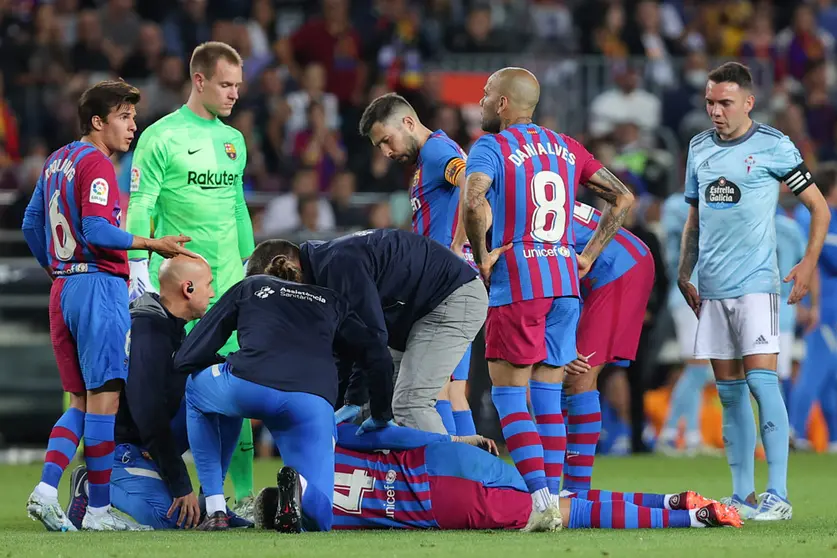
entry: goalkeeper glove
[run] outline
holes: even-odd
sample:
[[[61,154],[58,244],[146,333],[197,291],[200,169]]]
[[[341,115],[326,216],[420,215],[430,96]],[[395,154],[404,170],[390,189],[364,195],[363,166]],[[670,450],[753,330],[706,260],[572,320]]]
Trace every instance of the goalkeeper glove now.
[[[344,422],[351,421],[360,413],[362,407],[355,405],[349,405],[345,405],[335,412],[335,421],[337,425]]]
[[[156,292],[150,281],[150,277],[148,267],[148,259],[131,259],[129,262],[130,275],[129,288],[129,303],[142,296],[146,292]]]

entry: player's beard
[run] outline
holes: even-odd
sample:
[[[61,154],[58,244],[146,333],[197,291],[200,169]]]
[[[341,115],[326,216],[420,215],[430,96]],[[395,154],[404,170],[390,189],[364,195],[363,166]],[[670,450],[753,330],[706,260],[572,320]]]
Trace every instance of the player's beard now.
[[[419,151],[419,147],[418,142],[416,138],[412,136],[405,137],[407,145],[405,151],[404,157],[407,164],[415,164],[417,160]]]
[[[501,120],[498,113],[494,112],[493,114],[484,109],[482,117],[481,127],[484,132],[495,134],[501,132]]]

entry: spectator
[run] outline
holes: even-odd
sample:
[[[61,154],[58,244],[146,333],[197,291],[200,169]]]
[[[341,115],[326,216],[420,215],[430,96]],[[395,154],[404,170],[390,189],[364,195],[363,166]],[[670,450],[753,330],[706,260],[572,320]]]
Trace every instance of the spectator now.
[[[307,196],[316,195],[318,191],[317,176],[316,172],[311,169],[303,168],[298,171],[293,179],[291,192],[277,196],[270,201],[262,218],[262,234],[270,236],[291,232],[297,230],[301,224],[298,210],[299,200]],[[317,230],[325,232],[334,230],[334,215],[328,200],[319,197],[318,222]]]
[[[817,60],[810,63],[803,79],[804,95],[801,100],[804,106],[806,127],[811,139],[815,144],[819,155],[833,152],[833,140],[835,127],[837,123],[837,114],[829,96],[827,77],[827,69],[825,60]]]
[[[138,48],[129,55],[122,67],[120,74],[126,81],[135,80],[145,81],[150,79],[152,75],[159,72],[164,54],[164,45],[162,31],[158,25],[146,22],[141,26],[139,34],[140,38]],[[136,83],[134,85],[141,86]]]
[[[446,134],[466,151],[471,143],[471,139],[467,130],[467,126],[461,111],[459,108],[451,105],[443,105],[437,109],[434,120],[434,128],[443,130]]]
[[[631,55],[647,58],[646,76],[654,84],[661,87],[667,87],[674,83],[676,76],[672,65],[671,57],[680,55],[681,49],[677,43],[663,36],[659,4],[653,0],[642,0],[636,4],[635,20],[634,25],[628,30],[627,37],[628,48]]]
[[[272,52],[271,46],[277,38],[277,32],[276,15],[272,4],[270,0],[254,0],[252,6],[251,17],[247,24],[247,30],[249,34],[249,39],[253,55],[258,57],[269,56]]]
[[[4,80],[0,73],[0,141],[3,145],[4,156],[8,158],[8,163],[16,162],[20,160],[20,139],[17,120],[8,103],[5,93]]]
[[[317,235],[321,232],[319,228],[320,224],[319,213],[320,201],[316,195],[306,195],[298,198],[298,204],[299,226],[294,234],[305,237],[309,237],[313,235]]]
[[[662,125],[678,133],[683,145],[687,145],[693,135],[707,128],[705,105],[705,92],[709,71],[708,60],[705,54],[699,51],[695,51],[688,54],[683,67],[682,74],[677,86],[665,92],[662,101],[663,112]]]
[[[602,24],[596,28],[592,35],[589,53],[602,55],[609,59],[625,59],[628,55],[628,47],[624,40],[625,16],[625,10],[623,5],[618,3],[610,3],[607,7],[602,20]]]
[[[796,80],[801,81],[808,66],[812,61],[828,58],[833,54],[834,37],[817,28],[813,9],[808,4],[799,4],[794,11],[792,26],[781,31],[776,38],[776,42],[779,59],[787,71],[788,75]]]
[[[113,68],[119,68],[128,55],[137,47],[140,36],[141,21],[133,9],[135,0],[107,0],[106,4],[99,10],[99,18],[107,53],[108,53]]]
[[[832,0],[817,0],[818,7],[817,20],[818,26],[833,37],[837,37],[837,7]]]
[[[484,4],[477,4],[469,12],[464,26],[454,30],[447,42],[447,46],[450,51],[458,53],[497,53],[506,52],[508,48],[505,35],[499,30],[492,28],[490,7]],[[522,45],[516,45],[519,49]]]
[[[757,12],[751,22],[738,51],[738,56],[749,59],[753,59],[763,64],[770,64],[774,66],[773,79],[778,82],[782,79],[784,72],[784,61],[779,59],[777,48],[774,41],[775,35],[770,15],[763,12]]]
[[[93,74],[87,77],[92,83],[110,77],[112,67],[111,62],[104,45],[99,18],[94,11],[86,10],[79,13],[77,30],[78,36],[78,41],[72,49],[72,66],[76,72]]]
[[[806,128],[805,110],[800,104],[794,103],[790,103],[783,111],[778,114],[775,123],[777,128],[789,137],[799,151],[803,159],[810,168],[816,168],[817,160],[817,147],[810,137]]]
[[[326,124],[325,115],[322,105],[316,102],[311,102],[308,106],[308,128],[297,134],[294,141],[293,155],[296,161],[303,166],[315,169],[321,191],[326,191],[333,175],[338,169],[342,168],[346,161],[346,153],[337,131],[329,130]]]
[[[375,229],[388,228],[392,228],[393,224],[391,214],[391,209],[388,201],[374,203],[369,210],[369,224],[368,228]]]
[[[139,116],[145,123],[149,124],[166,114],[173,111],[186,101],[188,94],[184,95],[184,83],[188,82],[182,58],[171,55],[167,55],[161,59],[159,74],[154,74],[143,90],[141,101],[141,108],[145,108],[144,114],[141,110]]]
[[[212,31],[206,10],[207,4],[206,0],[182,0],[179,7],[165,21],[163,25],[166,47],[167,52],[174,54],[184,59],[188,58],[196,46],[211,39]]]
[[[287,133],[289,138],[294,138],[296,134],[309,126],[307,119],[308,107],[311,102],[316,102],[320,104],[325,112],[325,125],[330,130],[337,130],[340,126],[339,103],[337,98],[334,94],[325,92],[326,79],[327,79],[325,68],[321,63],[311,63],[306,66],[302,79],[302,89],[291,93],[287,95],[287,103],[290,108],[290,116],[287,122]]]
[[[334,175],[331,182],[330,191],[330,200],[335,220],[335,224],[338,229],[354,229],[362,227],[366,224],[366,215],[364,211],[351,202],[356,190],[356,182],[355,175],[348,171],[340,171]]]
[[[79,0],[56,0],[54,4],[55,8],[57,24],[59,31],[60,42],[65,48],[69,48],[76,44],[77,40],[77,30],[78,12]]]
[[[617,63],[614,67],[614,79],[618,88],[607,90],[594,98],[590,107],[590,133],[596,137],[608,135],[613,131],[617,123],[630,121],[635,122],[646,135],[652,133],[659,126],[661,119],[661,104],[659,99],[654,95],[638,87],[639,83],[639,74],[636,68],[626,63]]]
[[[404,191],[407,186],[407,180],[403,169],[393,161],[382,154],[381,149],[373,149],[371,153],[371,157],[366,165],[358,174],[359,191],[368,192],[390,193]]]
[[[522,2],[510,2],[504,0],[502,5],[507,6],[512,5],[518,7],[513,16],[504,27],[515,36],[516,40],[525,45],[525,36],[533,25],[538,41],[538,52],[561,52],[568,53],[575,50],[575,42],[576,30],[573,25],[573,16],[566,2],[557,2],[553,0],[535,0],[530,4]]]
[[[381,80],[387,84],[388,89],[403,92],[417,90],[421,86],[423,77],[422,73],[423,61],[434,57],[437,47],[427,37],[422,27],[418,11],[409,7],[407,0],[389,0],[380,3],[381,15],[377,21],[375,37],[370,51],[377,53],[377,70]]]
[[[301,68],[313,62],[318,63],[325,67],[327,78],[326,90],[336,95],[342,107],[355,106],[362,104],[366,87],[367,69],[362,57],[362,40],[349,19],[348,0],[322,0],[322,16],[310,20],[292,35],[287,49],[280,46],[280,57],[296,79],[301,79]]]
[[[265,162],[268,172],[278,175],[282,178],[291,176],[293,169],[293,160],[287,153],[286,124],[292,113],[284,94],[284,87],[281,69],[276,67],[266,69],[261,76],[260,96],[256,103],[258,119],[262,134],[262,146],[265,156]]]

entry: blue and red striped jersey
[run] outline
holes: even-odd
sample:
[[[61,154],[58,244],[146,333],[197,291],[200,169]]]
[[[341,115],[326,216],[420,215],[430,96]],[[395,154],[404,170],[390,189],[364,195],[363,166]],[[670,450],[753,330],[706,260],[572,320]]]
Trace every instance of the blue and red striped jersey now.
[[[394,528],[421,529],[438,528],[431,505],[430,481],[427,470],[424,447],[404,451],[378,452],[360,452],[347,449],[338,445],[335,449],[335,481],[333,511],[334,515],[333,529],[383,529]]]
[[[119,227],[121,216],[118,187],[113,165],[106,155],[89,143],[74,141],[52,153],[47,159],[33,194],[44,207],[47,256],[55,276],[61,276],[102,271],[128,279],[129,271],[126,251],[94,246],[87,241],[83,233],[82,220],[86,217],[102,217],[112,225]]]
[[[466,170],[467,175],[477,172],[486,174],[492,181],[487,197],[493,212],[490,249],[513,243],[513,247],[500,257],[492,272],[489,306],[499,306],[522,300],[579,295],[579,290],[575,243],[570,224],[577,186],[585,182],[603,166],[581,144],[570,137],[533,124],[513,125],[498,134],[487,134],[476,142],[468,156]]]
[[[459,191],[456,185],[458,178],[465,168],[465,154],[461,147],[441,130],[434,131],[420,150],[410,192],[412,208],[412,230],[416,233],[428,237],[450,248],[459,217]]]
[[[624,228],[620,228],[595,261],[590,271],[580,282],[582,298],[592,290],[602,287],[625,274],[644,258],[650,257],[650,250],[640,239]],[[602,213],[591,206],[579,202],[575,202],[572,225],[576,243],[575,250],[580,254],[592,237],[598,225]]]

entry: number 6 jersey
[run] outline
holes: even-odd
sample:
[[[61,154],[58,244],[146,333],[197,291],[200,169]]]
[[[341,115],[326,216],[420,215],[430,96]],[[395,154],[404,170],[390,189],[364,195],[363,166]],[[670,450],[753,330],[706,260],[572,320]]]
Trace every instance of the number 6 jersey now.
[[[85,238],[83,220],[89,217],[103,218],[111,225],[119,227],[121,215],[118,187],[112,163],[105,154],[90,143],[75,141],[57,150],[48,157],[38,181],[31,203],[42,203],[45,216],[45,243],[48,261],[56,277],[82,273],[105,272],[128,279],[129,274],[126,251],[95,246]]]
[[[500,306],[523,300],[579,295],[579,287],[574,235],[570,227],[577,186],[584,183],[603,166],[582,145],[570,137],[533,124],[512,125],[498,134],[488,134],[480,138],[471,149],[466,164],[466,175],[478,172],[486,174],[492,181],[487,198],[492,208],[493,224],[490,237],[492,249],[512,242],[514,247],[502,255],[492,271],[489,306]]]

